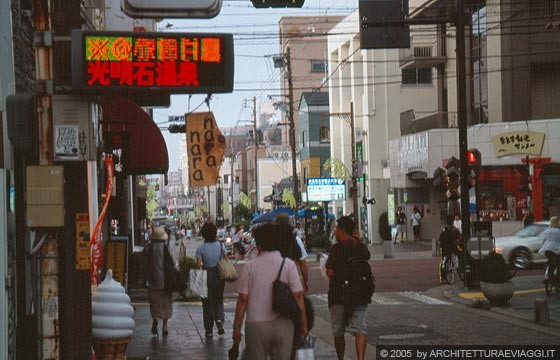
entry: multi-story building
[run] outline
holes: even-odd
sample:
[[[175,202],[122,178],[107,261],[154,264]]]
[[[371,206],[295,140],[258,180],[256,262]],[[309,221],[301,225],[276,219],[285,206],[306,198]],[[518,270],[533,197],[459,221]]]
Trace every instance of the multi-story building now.
[[[358,183],[358,193],[347,197],[345,201],[336,201],[331,204],[332,210],[337,216],[353,213],[353,198],[357,196],[360,224],[363,235],[373,242],[380,242],[378,223],[380,214],[387,210],[387,196],[390,190],[388,165],[389,161],[389,140],[399,136],[400,113],[412,108],[418,114],[434,114],[437,110],[437,97],[431,67],[421,74],[424,76],[404,77],[399,68],[399,51],[394,49],[384,50],[361,50],[360,45],[358,14],[357,10],[330,31],[328,47],[329,64],[331,69],[329,76],[329,97],[331,157],[339,159],[346,165],[348,172],[352,171],[352,150],[350,120],[351,106],[353,106],[356,155],[356,159],[362,163],[366,181]],[[423,33],[419,40],[426,46],[436,47],[436,36]],[[364,195],[368,199],[375,198],[376,204],[362,204]],[[348,34],[347,28],[357,29],[355,34]],[[348,185],[351,179],[346,179]]]
[[[471,198],[471,209],[477,209],[476,218],[496,220],[494,235],[518,226],[522,207],[531,206],[538,218],[545,218],[559,211],[558,177],[560,157],[556,139],[560,133],[560,109],[557,101],[559,58],[555,50],[560,40],[554,31],[558,13],[557,2],[537,1],[485,1],[477,8],[468,8],[472,26],[467,29],[467,103],[468,145],[479,149],[482,154],[482,168],[477,184],[477,191]],[[377,205],[367,207],[370,240],[381,242],[376,230],[379,214],[384,211],[393,212],[396,206],[403,205],[409,217],[413,206],[418,206],[424,215],[421,239],[436,238],[442,220],[450,210],[444,189],[433,185],[433,172],[452,156],[459,157],[457,127],[457,88],[454,27],[440,25],[411,27],[411,48],[402,50],[360,50],[358,34],[329,37],[329,63],[333,69],[329,81],[331,113],[348,113],[351,101],[354,107],[357,144],[363,139],[363,164],[366,175],[365,196],[377,199]],[[341,158],[346,165],[351,163],[351,146],[348,125],[338,117],[331,116],[331,156]],[[415,1],[410,17],[441,18],[449,13],[444,1]],[[334,204],[338,213],[350,213],[352,208],[351,199]],[[356,12],[343,21],[358,24]],[[331,33],[341,32],[335,27]]]

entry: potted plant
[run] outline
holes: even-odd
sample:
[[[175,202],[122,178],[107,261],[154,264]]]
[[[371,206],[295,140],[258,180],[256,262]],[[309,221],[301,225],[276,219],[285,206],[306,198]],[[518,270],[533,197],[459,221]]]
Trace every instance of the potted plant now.
[[[487,258],[483,259],[480,280],[480,287],[483,294],[489,301],[493,305],[506,305],[513,295],[514,288],[513,284],[510,280],[513,276],[503,256],[492,250],[489,254]]]

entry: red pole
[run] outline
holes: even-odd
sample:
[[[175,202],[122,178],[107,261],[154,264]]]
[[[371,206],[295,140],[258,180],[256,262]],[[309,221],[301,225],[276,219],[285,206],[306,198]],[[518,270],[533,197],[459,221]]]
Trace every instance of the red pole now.
[[[533,166],[533,172],[531,177],[532,195],[532,204],[533,212],[535,217],[535,221],[543,221],[543,212],[542,181],[542,177],[544,170],[544,165],[551,162],[551,158],[529,158],[527,159],[522,159],[523,163],[528,163]]]

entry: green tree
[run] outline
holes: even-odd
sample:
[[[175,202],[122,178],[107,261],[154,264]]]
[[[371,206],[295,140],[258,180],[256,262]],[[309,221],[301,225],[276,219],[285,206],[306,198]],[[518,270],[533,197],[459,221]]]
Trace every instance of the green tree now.
[[[240,204],[249,209],[251,208],[251,201],[248,195],[243,192],[240,192],[238,196],[238,200]]]
[[[282,200],[284,204],[291,208],[295,208],[296,206],[296,200],[293,193],[290,189],[284,189],[282,195]]]
[[[330,157],[332,158],[327,159],[323,165],[323,170],[330,172],[332,177],[345,180],[350,177],[351,173],[340,159]]]

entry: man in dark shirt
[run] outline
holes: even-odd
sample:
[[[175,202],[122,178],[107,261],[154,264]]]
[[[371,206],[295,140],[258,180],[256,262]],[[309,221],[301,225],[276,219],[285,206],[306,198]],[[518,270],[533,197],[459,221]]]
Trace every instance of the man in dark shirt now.
[[[439,237],[440,246],[441,250],[440,268],[440,284],[443,284],[445,276],[444,267],[445,258],[453,253],[455,253],[459,258],[462,252],[458,245],[461,238],[461,234],[458,230],[454,225],[454,215],[448,215],[446,219],[446,226],[442,230]]]
[[[352,309],[352,315],[348,318],[348,309],[344,306],[343,291],[347,259],[351,257],[363,257],[370,260],[370,253],[366,246],[360,241],[353,219],[348,216],[344,216],[337,220],[337,225],[335,229],[336,243],[332,245],[329,254],[325,267],[326,267],[327,276],[330,278],[328,296],[328,300],[335,345],[338,359],[340,360],[344,359],[345,346],[344,333],[347,331],[354,334],[355,338],[358,360],[364,360],[367,343],[366,311],[368,305],[357,306]]]

